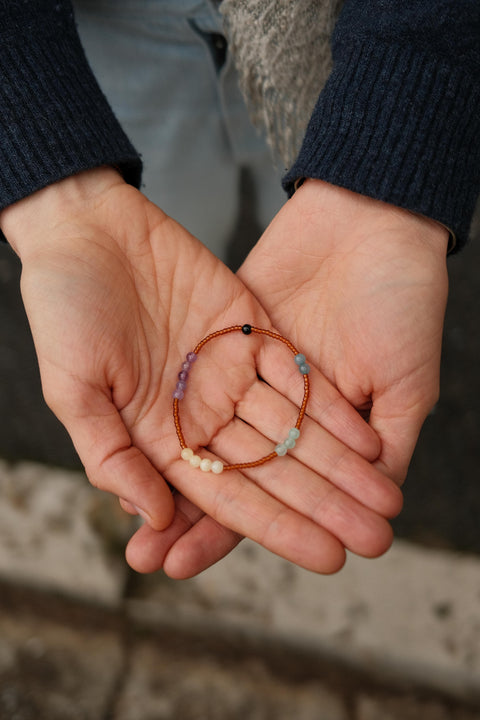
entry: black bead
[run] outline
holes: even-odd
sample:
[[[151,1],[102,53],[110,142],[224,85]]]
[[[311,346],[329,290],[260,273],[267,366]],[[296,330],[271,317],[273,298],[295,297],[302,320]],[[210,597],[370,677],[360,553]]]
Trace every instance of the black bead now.
[[[252,330],[252,329],[251,325],[247,324],[246,324],[242,326],[242,332],[246,335],[247,335],[251,334]]]

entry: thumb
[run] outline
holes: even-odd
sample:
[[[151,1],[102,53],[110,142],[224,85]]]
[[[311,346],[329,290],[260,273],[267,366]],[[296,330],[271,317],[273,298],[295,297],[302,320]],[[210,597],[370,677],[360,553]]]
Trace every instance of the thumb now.
[[[412,456],[423,424],[429,410],[430,404],[427,408],[423,402],[407,406],[405,402],[405,395],[403,391],[397,389],[388,391],[374,400],[370,416],[369,424],[377,433],[380,439],[382,448],[379,456],[374,464],[378,469],[389,477],[400,486],[404,483]]]
[[[149,524],[154,530],[163,530],[169,526],[173,519],[175,510],[173,498],[168,485],[147,457],[133,444],[128,431],[120,414],[108,396],[102,389],[82,385],[81,391],[77,386],[70,394],[62,393],[63,397],[70,397],[68,404],[61,400],[46,397],[48,404],[66,428],[83,464],[88,478],[92,485],[100,489],[114,494],[130,503]]]

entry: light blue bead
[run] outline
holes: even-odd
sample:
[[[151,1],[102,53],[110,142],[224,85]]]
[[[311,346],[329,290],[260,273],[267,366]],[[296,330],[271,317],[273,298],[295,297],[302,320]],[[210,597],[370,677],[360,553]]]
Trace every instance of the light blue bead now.
[[[278,456],[282,456],[286,455],[287,451],[287,447],[286,447],[285,443],[280,443],[275,447],[275,451]]]
[[[300,432],[298,428],[292,428],[291,430],[290,428],[288,435],[289,437],[294,439],[295,440],[299,438],[300,434]]]
[[[290,437],[289,437],[284,441],[283,445],[284,444],[286,448],[291,449],[295,447],[296,442],[294,438]]]
[[[299,368],[300,373],[304,375],[309,373],[310,371],[310,366],[306,363],[304,363],[300,365]]]
[[[295,356],[295,362],[297,365],[301,365],[305,363],[306,362],[306,358],[304,354],[303,354],[300,353]]]

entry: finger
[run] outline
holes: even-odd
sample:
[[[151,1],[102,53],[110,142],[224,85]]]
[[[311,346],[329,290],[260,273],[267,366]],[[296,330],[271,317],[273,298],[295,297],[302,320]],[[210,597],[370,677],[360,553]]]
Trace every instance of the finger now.
[[[392,480],[358,454],[345,445],[318,423],[306,415],[301,426],[301,434],[294,448],[289,454],[339,489],[380,515],[390,518],[398,515],[402,506],[402,494]],[[272,441],[271,451],[274,446],[288,436],[289,430],[294,426],[298,412],[297,407],[263,382],[258,382],[250,387],[243,400],[236,407],[237,416],[259,431]],[[313,377],[311,384],[311,397],[317,393],[317,378]],[[236,439],[232,437],[231,446],[235,447]],[[306,411],[310,411],[310,403]]]
[[[244,472],[271,497],[278,499],[284,506],[307,518],[339,540],[343,546],[359,555],[373,557],[383,554],[390,546],[392,541],[392,532],[389,523],[382,517],[344,492],[300,462],[292,455],[286,455]],[[210,448],[223,457],[228,452],[228,460],[235,463],[249,460],[268,455],[272,448],[271,442],[245,423],[237,420],[220,433]]]
[[[407,475],[408,469],[426,414],[423,405],[414,405],[406,408],[403,391],[387,391],[374,399],[369,421],[382,440],[382,451],[375,464],[378,469],[389,476],[399,487],[403,484]]]
[[[139,511],[137,507],[134,506],[130,503],[126,501],[122,498],[119,498],[119,502],[122,509],[127,513],[133,515],[139,515]]]
[[[370,461],[376,460],[381,449],[380,441],[374,430],[328,380],[322,373],[310,364],[309,378],[311,387],[308,409],[309,415],[343,443]],[[260,375],[267,383],[278,390],[292,401],[300,405],[304,390],[304,382],[303,377],[293,359],[292,354],[285,346],[278,342],[266,341],[262,346],[257,358],[257,368]]]
[[[345,551],[338,539],[310,519],[289,508],[237,471],[228,471],[221,474],[205,473],[182,460],[173,462],[168,471],[168,479],[178,490],[219,524],[242,536],[248,537],[273,552],[309,570],[325,574],[336,573],[345,563]],[[209,457],[208,451],[202,451],[202,455]]]
[[[70,404],[75,410],[75,414],[69,413],[63,404],[59,407],[51,407],[64,424],[72,439],[90,481],[95,487],[114,494],[124,499],[128,503],[155,529],[162,530],[168,527],[173,518],[174,504],[170,490],[167,484],[147,457],[134,445],[119,413],[108,397],[100,391],[92,388],[82,389],[81,394],[76,387],[70,396]]]
[[[185,579],[198,574],[224,557],[242,540],[241,536],[223,527],[207,516],[183,496],[177,494],[175,519],[169,528],[162,532],[153,531],[148,525],[144,525],[132,538],[127,546],[126,557],[131,567],[138,572],[149,573],[163,568],[167,575],[176,579]]]

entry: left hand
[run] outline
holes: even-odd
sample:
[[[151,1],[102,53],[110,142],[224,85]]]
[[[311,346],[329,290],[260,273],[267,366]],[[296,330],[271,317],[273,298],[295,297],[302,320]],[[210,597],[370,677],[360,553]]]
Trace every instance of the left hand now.
[[[370,424],[380,437],[382,449],[376,466],[399,484],[403,482],[423,422],[438,397],[441,344],[448,285],[446,268],[447,230],[434,221],[317,180],[307,180],[280,211],[240,269],[238,275],[260,302],[277,328],[299,345],[353,406],[370,412]]]

